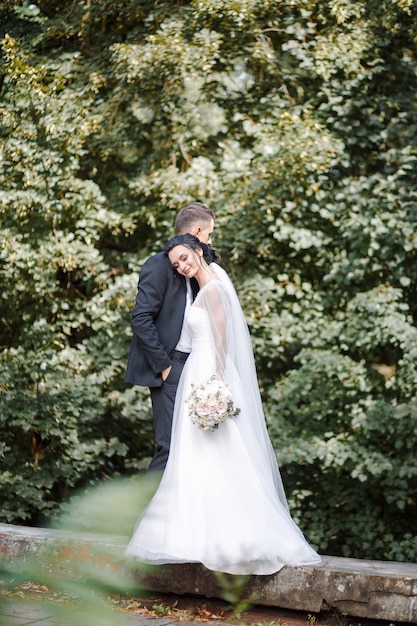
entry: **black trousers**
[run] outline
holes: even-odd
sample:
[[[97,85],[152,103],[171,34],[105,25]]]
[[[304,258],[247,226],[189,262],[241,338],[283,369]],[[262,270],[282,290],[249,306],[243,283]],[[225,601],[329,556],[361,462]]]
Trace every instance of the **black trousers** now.
[[[164,470],[169,454],[175,398],[180,377],[188,354],[175,351],[172,358],[172,367],[168,377],[163,383],[161,387],[150,387],[152,406],[155,437],[155,452],[152,460],[149,466],[148,470]]]

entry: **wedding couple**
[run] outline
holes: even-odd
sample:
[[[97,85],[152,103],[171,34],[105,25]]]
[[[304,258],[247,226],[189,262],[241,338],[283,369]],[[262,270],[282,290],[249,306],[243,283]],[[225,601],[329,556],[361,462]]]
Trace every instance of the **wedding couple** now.
[[[287,564],[300,565],[319,563],[320,558],[307,542],[290,515],[274,451],[267,432],[258,385],[249,331],[234,288],[226,273],[216,261],[216,255],[210,245],[214,224],[214,214],[205,205],[191,204],[181,209],[175,221],[176,236],[169,241],[164,251],[148,259],[142,267],[132,320],[133,338],[125,382],[150,387],[157,449],[149,469],[165,469],[157,491],[139,520],[126,552],[142,562],[151,564],[197,562],[212,570],[233,574],[272,574]],[[209,424],[206,419],[219,411],[222,415]],[[206,395],[214,389],[214,398],[207,402]]]

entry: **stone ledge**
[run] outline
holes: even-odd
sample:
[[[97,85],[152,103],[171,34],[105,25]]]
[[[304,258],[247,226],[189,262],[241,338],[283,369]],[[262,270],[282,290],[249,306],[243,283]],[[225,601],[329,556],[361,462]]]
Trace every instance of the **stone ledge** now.
[[[342,614],[354,617],[410,623],[417,623],[417,564],[382,561],[374,561],[326,556],[322,556],[322,564],[313,566],[293,567],[286,566],[279,573],[268,576],[250,576],[245,588],[245,598],[255,604],[317,613],[323,610],[336,609]],[[129,570],[129,562],[122,556],[127,537],[110,537],[94,534],[83,534],[64,531],[0,524],[0,551],[7,565],[20,569],[34,557],[38,560],[44,555],[48,555],[48,566],[53,574],[80,575],[79,566],[87,562],[114,572],[122,574]],[[197,564],[159,566],[139,570],[134,574],[139,587],[158,592],[180,595],[196,595],[210,598],[221,598],[221,591],[214,573]]]

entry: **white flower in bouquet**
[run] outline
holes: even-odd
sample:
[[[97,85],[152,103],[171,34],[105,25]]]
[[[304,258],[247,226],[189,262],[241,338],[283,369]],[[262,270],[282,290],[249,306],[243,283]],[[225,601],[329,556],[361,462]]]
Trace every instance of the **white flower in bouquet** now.
[[[198,385],[192,384],[192,390],[186,401],[188,403],[189,413],[192,422],[197,425],[199,429],[213,431],[228,417],[236,417],[240,414],[240,409],[234,407],[231,391],[221,379],[216,375],[212,375],[207,381]]]

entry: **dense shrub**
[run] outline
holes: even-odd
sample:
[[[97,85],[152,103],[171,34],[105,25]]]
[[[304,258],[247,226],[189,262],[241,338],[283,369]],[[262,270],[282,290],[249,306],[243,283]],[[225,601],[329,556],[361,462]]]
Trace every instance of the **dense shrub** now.
[[[175,211],[190,199],[208,203],[217,213],[215,244],[238,289],[252,335],[268,424],[279,459],[293,512],[308,537],[320,551],[348,556],[416,560],[416,386],[417,259],[416,122],[416,38],[415,1],[343,1],[201,0],[164,3],[105,0],[86,3],[39,1],[32,3],[13,1],[2,4],[0,254],[0,346],[0,476],[1,520],[36,524],[52,517],[73,491],[99,479],[135,472],[144,467],[152,449],[152,423],[147,389],[127,389],[122,380],[130,342],[129,320],[141,263],[171,235]]]

